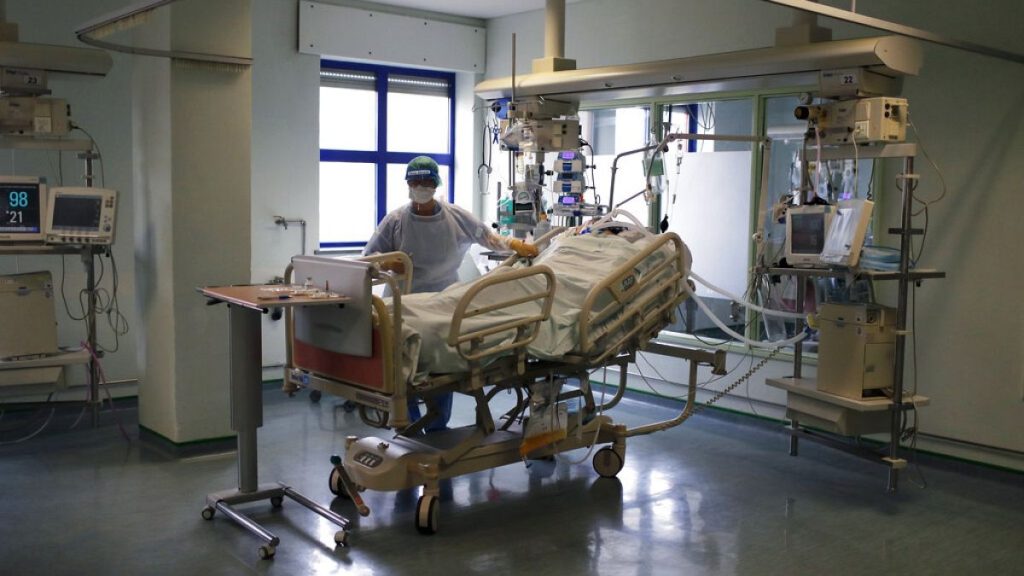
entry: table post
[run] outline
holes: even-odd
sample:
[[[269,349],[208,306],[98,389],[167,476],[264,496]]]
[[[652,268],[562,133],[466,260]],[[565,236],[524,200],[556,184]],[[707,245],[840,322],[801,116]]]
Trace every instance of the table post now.
[[[260,312],[232,304],[229,308],[230,323],[229,352],[230,363],[229,372],[230,383],[231,429],[237,433],[238,453],[238,489],[243,493],[257,491],[258,484],[257,429],[262,426],[261,353],[262,342]]]

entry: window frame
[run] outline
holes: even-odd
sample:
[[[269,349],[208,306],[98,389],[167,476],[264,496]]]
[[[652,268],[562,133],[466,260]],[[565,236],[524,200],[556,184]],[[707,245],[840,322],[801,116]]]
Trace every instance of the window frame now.
[[[319,163],[330,162],[365,163],[374,164],[376,177],[375,204],[375,227],[387,213],[387,168],[389,164],[405,164],[417,156],[429,156],[438,163],[448,184],[448,201],[453,203],[455,195],[455,128],[456,102],[455,91],[456,73],[336,60],[321,59],[318,71],[318,80],[320,87],[319,72],[324,69],[347,70],[373,73],[375,77],[374,85],[377,107],[377,137],[375,150],[343,150],[319,148]],[[448,83],[447,94],[449,100],[448,153],[402,152],[391,152],[387,147],[389,75],[410,76],[444,80]],[[364,247],[369,238],[363,241],[325,242],[318,240],[319,249],[326,250]],[[318,201],[320,192],[318,183]]]

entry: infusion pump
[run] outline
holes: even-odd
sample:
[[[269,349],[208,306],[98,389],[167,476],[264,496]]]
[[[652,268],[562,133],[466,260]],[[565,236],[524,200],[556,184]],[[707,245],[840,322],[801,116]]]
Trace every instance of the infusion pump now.
[[[909,118],[907,100],[902,98],[882,97],[874,97],[830,102],[814,106],[798,106],[795,111],[796,118],[809,121],[812,135],[816,129],[822,144],[826,145],[855,144],[867,144],[875,142],[903,142],[906,138],[906,130]]]
[[[45,228],[47,244],[109,245],[113,243],[115,234],[117,194],[115,190],[89,187],[51,187],[50,191]]]

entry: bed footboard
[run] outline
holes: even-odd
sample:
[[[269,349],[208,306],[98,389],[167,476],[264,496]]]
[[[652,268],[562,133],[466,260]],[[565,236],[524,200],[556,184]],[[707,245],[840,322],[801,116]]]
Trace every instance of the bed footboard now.
[[[408,256],[401,251],[364,257],[359,260],[379,265],[371,269],[371,285],[386,285],[392,294],[396,305],[392,310],[379,296],[371,296],[372,322],[372,354],[368,357],[360,357],[326,351],[295,340],[294,318],[289,308],[286,313],[286,345],[285,392],[294,393],[299,384],[344,397],[358,404],[388,412],[392,422],[399,424],[407,422],[406,388],[401,372],[401,294],[411,286],[412,265]],[[380,265],[386,262],[399,262],[404,264],[405,274],[396,274],[382,269]],[[285,283],[291,283],[293,268],[290,263],[285,272]]]

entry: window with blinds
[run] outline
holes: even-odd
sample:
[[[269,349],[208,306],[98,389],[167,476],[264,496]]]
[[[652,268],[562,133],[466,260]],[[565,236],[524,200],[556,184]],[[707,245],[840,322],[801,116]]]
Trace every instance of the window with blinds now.
[[[441,166],[443,183],[439,190],[450,200],[454,142],[454,74],[351,63],[322,61],[320,72],[319,140],[320,146],[320,248],[360,247],[365,245],[377,224],[388,212],[404,205],[409,199],[404,179],[405,164],[417,155],[430,155]]]

